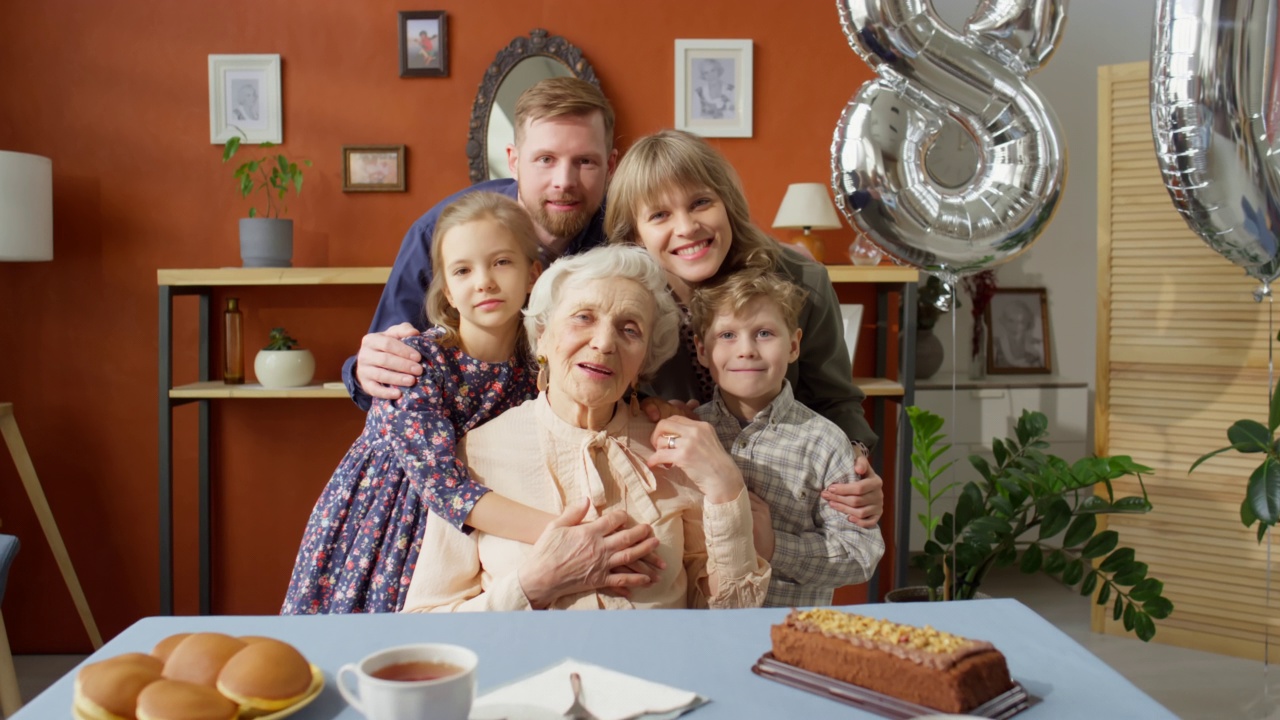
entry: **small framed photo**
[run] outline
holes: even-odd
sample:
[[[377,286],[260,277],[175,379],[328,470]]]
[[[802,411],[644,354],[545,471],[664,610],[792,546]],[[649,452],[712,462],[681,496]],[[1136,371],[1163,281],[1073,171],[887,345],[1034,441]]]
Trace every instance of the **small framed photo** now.
[[[399,18],[400,77],[449,77],[447,43],[447,17],[445,11],[400,11]]]
[[[343,146],[343,192],[402,192],[406,190],[405,177],[405,145],[372,145],[368,146]]]
[[[1051,372],[1047,294],[1045,288],[999,288],[993,294],[986,310],[985,319],[988,340],[987,371],[991,374],[1046,374]]]
[[[752,137],[753,67],[752,41],[748,39],[676,39],[675,44],[675,127],[706,137]]]
[[[279,54],[212,55],[208,57],[211,144],[223,144],[233,136],[243,135],[242,142],[254,144],[265,142],[279,143],[283,142],[281,99],[281,60]]]

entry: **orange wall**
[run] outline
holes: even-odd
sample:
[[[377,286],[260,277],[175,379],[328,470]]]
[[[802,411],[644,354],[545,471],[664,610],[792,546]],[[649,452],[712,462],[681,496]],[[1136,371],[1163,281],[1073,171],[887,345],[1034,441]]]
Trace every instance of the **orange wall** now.
[[[388,265],[407,226],[437,200],[468,183],[464,145],[471,105],[480,78],[500,47],[537,26],[566,37],[585,51],[618,111],[620,145],[672,123],[674,38],[753,38],[755,45],[755,137],[714,141],[742,172],[758,221],[767,227],[789,182],[828,180],[830,138],[841,108],[871,74],[844,41],[833,2],[752,3],[735,0],[623,2],[592,0],[450,0],[407,7],[378,0],[168,2],[43,0],[39,3],[5,3],[0,12],[0,149],[37,153],[54,160],[55,259],[52,263],[0,264],[0,399],[15,402],[19,424],[104,636],[158,610],[157,481],[157,268],[239,265],[235,223],[248,207],[234,193],[231,174],[208,139],[208,53],[281,53],[286,151],[313,160],[302,197],[291,202],[297,266]],[[277,612],[310,505],[363,422],[361,414],[342,400],[221,402],[212,405],[216,613]],[[4,612],[15,652],[84,651],[87,642],[11,463],[0,459],[0,520],[25,543],[12,572]],[[335,379],[342,359],[354,350],[377,302],[377,288],[242,289],[248,362],[271,326],[283,324],[317,354],[320,378]],[[179,409],[175,431],[178,610],[195,613],[194,409]],[[399,79],[395,13],[403,8],[449,11],[450,78]],[[409,192],[401,194],[342,194],[340,169],[342,144],[407,143]],[[195,379],[195,301],[179,300],[175,333],[176,382]],[[826,235],[844,249],[854,238],[847,228]]]

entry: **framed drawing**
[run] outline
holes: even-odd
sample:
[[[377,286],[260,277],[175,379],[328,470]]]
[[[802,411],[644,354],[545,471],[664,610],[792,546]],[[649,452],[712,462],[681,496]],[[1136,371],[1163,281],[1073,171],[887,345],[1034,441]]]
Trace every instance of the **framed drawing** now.
[[[1046,374],[1051,372],[1047,296],[1045,288],[998,288],[992,295],[985,314],[988,343],[987,370],[989,374]]]
[[[676,39],[675,44],[675,127],[706,137],[752,137],[752,94],[753,72],[752,40],[748,39]]]
[[[222,144],[237,134],[243,135],[242,142],[254,144],[265,142],[279,143],[283,142],[281,100],[281,62],[279,54],[242,54],[238,55],[208,55],[211,144]]]
[[[343,146],[343,192],[402,192],[406,190],[405,175],[406,145],[373,145],[369,146]]]
[[[856,304],[840,304],[840,310],[842,321],[844,338],[851,365],[855,359],[857,342],[859,335],[863,310],[863,306]]]
[[[449,77],[448,58],[447,16],[445,11],[400,11],[398,25],[400,60],[400,77]]]

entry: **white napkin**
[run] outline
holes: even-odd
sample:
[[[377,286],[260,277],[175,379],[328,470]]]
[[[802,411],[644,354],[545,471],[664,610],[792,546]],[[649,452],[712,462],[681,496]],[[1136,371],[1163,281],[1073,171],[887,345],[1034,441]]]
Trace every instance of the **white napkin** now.
[[[535,706],[562,716],[574,702],[569,675],[575,671],[581,676],[583,705],[601,720],[623,720],[642,717],[647,720],[672,719],[709,701],[695,693],[656,683],[595,665],[567,659],[549,668],[487,693],[476,700],[476,708],[500,705],[509,706],[524,705]]]

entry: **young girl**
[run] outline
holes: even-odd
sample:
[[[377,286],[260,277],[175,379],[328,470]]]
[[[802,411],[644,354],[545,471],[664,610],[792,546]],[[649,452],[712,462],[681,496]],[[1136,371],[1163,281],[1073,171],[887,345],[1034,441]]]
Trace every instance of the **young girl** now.
[[[521,320],[521,309],[539,272],[537,235],[530,217],[515,201],[496,193],[472,192],[442,211],[431,245],[433,276],[426,298],[428,319],[441,330],[405,340],[423,357],[423,375],[397,401],[375,400],[367,416],[366,425],[320,496],[305,530],[281,614],[392,612],[400,610],[416,564],[428,510],[467,533],[473,527],[509,538],[533,542],[552,517],[494,494],[470,479],[465,466],[455,458],[455,443],[464,433],[537,394]]]

